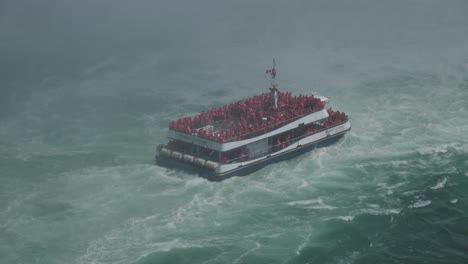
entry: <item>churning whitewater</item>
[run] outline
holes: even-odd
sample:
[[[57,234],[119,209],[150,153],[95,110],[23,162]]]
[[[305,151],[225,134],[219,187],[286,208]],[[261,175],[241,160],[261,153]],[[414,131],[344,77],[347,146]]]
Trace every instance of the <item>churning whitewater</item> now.
[[[466,263],[468,259],[467,195],[468,181],[468,5],[463,1],[353,1],[284,2],[266,1],[255,4],[244,2],[225,4],[209,1],[188,5],[136,3],[130,7],[117,0],[111,10],[88,3],[62,4],[48,0],[50,12],[40,20],[50,26],[41,36],[34,35],[34,24],[19,3],[9,2],[1,14],[2,51],[7,50],[10,55],[2,66],[10,75],[1,79],[0,152],[0,263],[250,263]],[[153,160],[157,144],[165,141],[169,122],[267,91],[269,81],[263,74],[272,57],[279,63],[278,88],[298,94],[320,93],[330,97],[330,105],[346,112],[354,129],[334,145],[313,151],[291,160],[271,165],[246,177],[234,177],[221,182],[211,182],[192,174],[155,166]],[[21,33],[37,46],[17,45],[15,32]],[[57,34],[69,37],[63,47],[53,38]],[[35,12],[45,12],[46,7],[38,6]]]

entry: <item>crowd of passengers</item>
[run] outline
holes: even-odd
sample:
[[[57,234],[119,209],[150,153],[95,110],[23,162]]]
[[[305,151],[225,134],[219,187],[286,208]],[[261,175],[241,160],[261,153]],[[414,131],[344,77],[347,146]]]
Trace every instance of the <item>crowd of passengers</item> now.
[[[329,117],[324,121],[323,126],[326,128],[334,126],[345,122],[348,121],[348,116],[344,113],[339,111],[335,111],[330,108],[327,110]]]
[[[325,107],[325,102],[313,96],[299,95],[301,96],[294,96],[289,92],[284,93],[277,91],[277,108],[273,107],[272,95],[269,93],[263,93],[254,97],[249,98],[242,102],[237,102],[218,108],[214,108],[207,112],[203,112],[195,117],[185,117],[170,123],[169,128],[173,130],[188,134],[194,135],[219,142],[225,142],[253,137],[273,130],[293,120],[308,114],[321,110]],[[221,121],[226,124],[232,124],[218,133],[214,133],[201,129],[206,126]]]

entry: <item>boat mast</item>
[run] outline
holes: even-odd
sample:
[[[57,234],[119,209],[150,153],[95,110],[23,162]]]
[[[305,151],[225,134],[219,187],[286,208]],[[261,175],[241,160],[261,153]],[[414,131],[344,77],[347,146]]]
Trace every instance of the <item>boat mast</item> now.
[[[272,96],[274,108],[277,109],[277,105],[278,97],[277,92],[278,92],[276,80],[276,66],[275,59],[273,59],[273,68],[266,71],[266,74],[268,74],[272,77],[272,81],[270,89],[269,87]]]

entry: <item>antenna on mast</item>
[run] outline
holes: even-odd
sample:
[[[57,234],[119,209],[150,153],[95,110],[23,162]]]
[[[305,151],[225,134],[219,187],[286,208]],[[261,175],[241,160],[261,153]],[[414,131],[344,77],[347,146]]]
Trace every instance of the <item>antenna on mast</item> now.
[[[266,74],[269,74],[272,78],[272,86],[269,88],[272,95],[273,100],[274,108],[277,109],[277,105],[278,97],[277,92],[278,92],[276,80],[276,66],[275,59],[273,59],[273,68],[271,69],[266,70]]]
[[[276,79],[276,66],[275,59],[273,59],[273,67],[270,69],[266,70],[266,74],[269,74],[271,76],[272,80],[272,88],[276,88],[277,84],[276,81],[275,77]]]

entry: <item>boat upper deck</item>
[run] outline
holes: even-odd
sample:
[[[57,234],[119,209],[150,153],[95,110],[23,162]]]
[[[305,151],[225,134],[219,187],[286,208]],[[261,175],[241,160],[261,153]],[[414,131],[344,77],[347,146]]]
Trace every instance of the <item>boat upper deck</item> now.
[[[291,92],[284,92],[276,91],[276,97],[277,103],[275,108],[274,93],[263,93],[250,98],[204,112],[192,117],[185,117],[169,123],[169,129],[186,134],[203,138],[223,143],[255,137],[271,131],[287,124],[302,117],[321,110],[325,108],[326,101],[311,95],[292,96]]]

